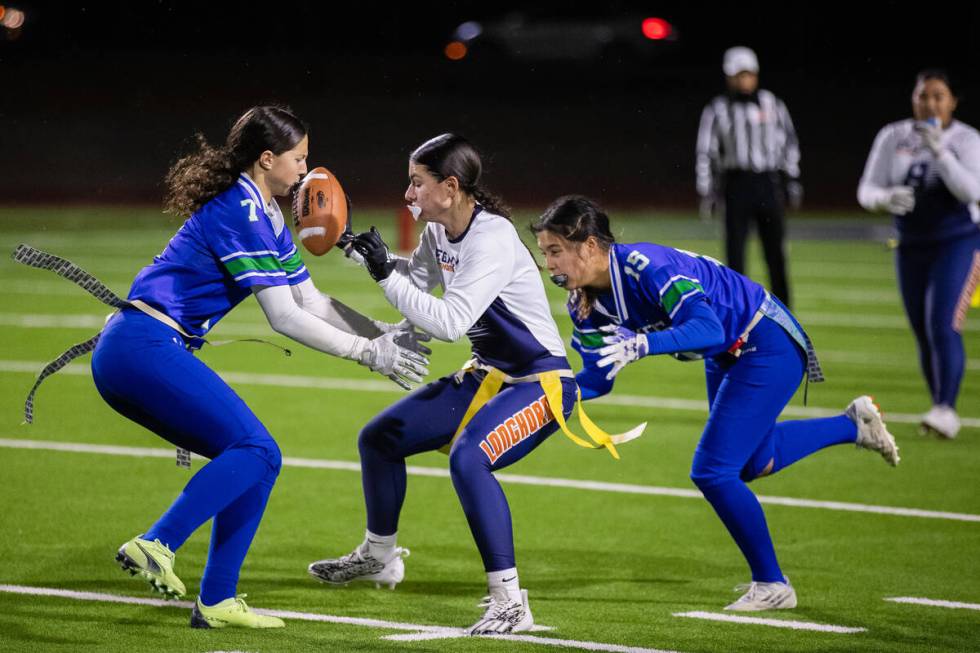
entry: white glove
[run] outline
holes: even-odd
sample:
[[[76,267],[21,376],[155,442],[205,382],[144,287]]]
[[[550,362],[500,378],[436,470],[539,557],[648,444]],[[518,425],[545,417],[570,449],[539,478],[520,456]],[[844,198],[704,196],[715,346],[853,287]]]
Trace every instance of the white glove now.
[[[396,330],[382,335],[368,341],[357,362],[387,377],[404,389],[411,390],[411,383],[421,383],[424,376],[428,374],[428,359],[417,351],[418,343],[406,338],[406,331]]]
[[[942,150],[942,143],[943,131],[938,119],[928,119],[930,120],[916,122],[915,127],[916,131],[921,135],[924,145],[938,158]]]
[[[786,192],[788,204],[791,210],[798,211],[802,205],[804,194],[804,190],[802,184],[797,180],[789,180],[786,184]]]
[[[908,186],[898,186],[887,189],[887,195],[881,203],[879,208],[895,215],[905,215],[913,210],[916,202],[913,188]]]
[[[709,223],[713,221],[717,207],[717,201],[712,195],[702,196],[699,202],[699,216],[702,222]]]
[[[597,353],[603,357],[596,363],[600,368],[612,365],[612,368],[606,376],[606,380],[612,380],[627,364],[647,355],[649,351],[649,343],[645,334],[638,334],[627,328],[615,325],[606,325],[598,329],[607,335],[602,338],[605,345]]]

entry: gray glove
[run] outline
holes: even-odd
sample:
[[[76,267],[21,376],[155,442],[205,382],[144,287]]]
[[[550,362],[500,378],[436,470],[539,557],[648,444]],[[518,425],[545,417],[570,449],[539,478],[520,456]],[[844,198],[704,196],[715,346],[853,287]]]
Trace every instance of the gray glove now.
[[[905,215],[913,210],[916,202],[913,188],[909,186],[897,186],[887,189],[887,197],[880,203],[879,208],[895,215]]]
[[[702,196],[699,202],[699,216],[702,222],[708,223],[713,222],[719,203],[713,195]]]
[[[942,144],[943,130],[937,118],[930,118],[929,120],[916,122],[914,128],[918,131],[922,138],[923,144],[938,158],[942,151]]]
[[[359,358],[359,363],[387,377],[405,390],[412,390],[411,383],[421,383],[424,376],[428,374],[428,358],[417,351],[428,348],[418,344],[418,334],[408,334],[403,330],[396,330],[384,334],[368,341]]]
[[[787,201],[790,209],[796,211],[800,209],[803,201],[804,191],[802,184],[797,180],[791,179],[786,182],[786,191]]]

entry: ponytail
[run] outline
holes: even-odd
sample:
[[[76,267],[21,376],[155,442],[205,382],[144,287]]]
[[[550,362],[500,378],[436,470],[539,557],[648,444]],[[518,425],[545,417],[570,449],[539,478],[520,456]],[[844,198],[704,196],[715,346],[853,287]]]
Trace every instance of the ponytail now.
[[[208,202],[234,185],[239,175],[255,162],[265,150],[278,155],[296,146],[308,133],[307,126],[287,108],[276,106],[256,106],[245,112],[231,128],[223,146],[212,147],[201,133],[195,135],[197,151],[178,160],[169,170],[165,179],[166,186],[165,211],[187,218]]]

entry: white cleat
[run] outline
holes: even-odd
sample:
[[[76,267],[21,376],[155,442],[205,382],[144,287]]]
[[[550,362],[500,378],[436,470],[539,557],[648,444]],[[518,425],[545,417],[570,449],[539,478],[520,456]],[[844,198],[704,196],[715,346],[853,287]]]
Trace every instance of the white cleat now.
[[[861,396],[852,401],[844,413],[857,425],[858,435],[856,442],[857,447],[879,452],[888,464],[895,466],[900,462],[899,451],[894,438],[888,431],[878,407],[870,396]]]
[[[947,405],[944,404],[940,405],[935,405],[922,417],[920,425],[920,430],[923,434],[934,433],[945,439],[954,439],[957,435],[961,427],[961,422],[955,410]]]
[[[325,559],[311,563],[308,568],[310,575],[323,582],[338,585],[346,585],[354,581],[374,582],[376,588],[386,587],[392,590],[404,579],[404,565],[403,558],[410,556],[410,550],[396,546],[390,557],[384,560],[379,560],[368,553],[368,545],[365,541],[351,553],[336,559]]]
[[[753,582],[749,584],[736,586],[735,591],[745,591],[746,593],[736,601],[723,609],[730,611],[761,611],[775,609],[791,609],[797,607],[797,599],[795,591],[786,578],[784,582]]]
[[[470,635],[497,635],[528,631],[534,626],[533,617],[528,604],[528,595],[526,590],[521,590],[521,601],[515,600],[503,592],[485,597],[479,606],[486,608],[483,617],[467,630]]]

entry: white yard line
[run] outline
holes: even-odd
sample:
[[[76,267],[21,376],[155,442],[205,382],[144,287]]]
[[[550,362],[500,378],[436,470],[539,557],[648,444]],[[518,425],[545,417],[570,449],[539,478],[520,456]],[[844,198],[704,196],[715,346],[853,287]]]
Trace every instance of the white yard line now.
[[[360,380],[331,377],[317,377],[301,375],[263,374],[217,370],[222,377],[231,384],[387,393],[404,394],[397,387],[388,381],[372,380]],[[614,405],[638,408],[669,409],[707,413],[707,401],[703,400],[637,395],[614,394],[592,400],[595,405]],[[787,406],[781,414],[785,417],[826,417],[842,414],[842,408],[826,408],[810,406]],[[37,374],[46,363],[35,361],[0,360],[0,372]],[[886,405],[886,422],[919,424],[922,415],[889,412]],[[73,363],[58,373],[77,376],[88,376],[90,372],[88,365]],[[964,428],[980,428],[980,418],[960,416]]]
[[[883,315],[836,313],[804,312],[798,316],[804,326],[863,329],[885,329],[899,331],[911,331],[904,315]],[[0,325],[9,327],[28,328],[100,328],[111,309],[107,307],[105,313],[94,314],[34,313],[4,312],[0,314]],[[263,322],[246,323],[230,320],[217,327],[219,336],[237,334],[243,330],[248,330],[250,334],[260,331],[266,335],[273,335],[271,328]],[[980,331],[980,320],[968,320],[962,329],[967,332]],[[560,316],[565,314],[563,310],[554,314]]]
[[[500,482],[533,486],[615,493],[693,499],[702,499],[702,494],[695,489],[666,487],[524,475],[497,472],[495,476]],[[980,515],[899,507],[776,496],[758,495],[760,503],[792,507],[887,515],[891,516],[921,518],[980,523]],[[88,444],[80,443],[0,438],[0,448],[28,449],[149,458],[174,458],[175,454],[173,449]],[[282,463],[288,467],[360,472],[359,462],[285,457]],[[405,468],[410,475],[430,477],[449,478],[449,472],[446,468],[409,465]]]
[[[288,619],[357,626],[376,629],[408,631],[412,634],[395,641],[412,641],[453,638],[461,635],[459,628],[388,621],[366,618],[347,617],[316,613],[263,609],[254,609],[257,613]],[[190,609],[194,603],[187,601],[168,601],[160,599],[151,599],[93,592],[84,592],[50,588],[13,585],[0,585],[0,592],[12,593],[22,595],[55,597],[83,601],[105,602],[156,607],[175,607]],[[677,653],[663,650],[584,641],[543,638],[530,635],[498,635],[495,639],[556,647],[616,653]],[[384,639],[396,639],[393,637],[384,637]]]
[[[867,628],[814,623],[792,620],[771,619],[700,611],[690,611],[692,612],[674,613],[673,616],[731,623],[759,625],[787,629],[848,634],[866,632]]]
[[[864,329],[886,329],[907,331],[912,332],[907,320],[903,315],[879,315],[863,313],[848,314],[844,313],[831,313],[803,311],[796,315],[800,322],[808,331],[813,327],[826,327]],[[971,321],[967,320],[962,329],[967,332],[980,331],[980,321],[975,320]]]
[[[886,597],[884,601],[906,604],[922,605],[927,606],[954,609],[964,609],[980,611],[980,604],[959,602],[944,600],[923,598],[911,597]]]
[[[897,311],[901,311],[901,297],[896,289],[879,290],[859,289],[847,290],[834,285],[822,286],[808,285],[805,290],[801,289],[796,292],[810,305],[818,305],[822,302],[866,307],[871,306],[883,306],[892,307]],[[0,294],[14,294],[56,296],[73,296],[85,298],[86,294],[73,284],[60,279],[30,279],[6,280],[0,290]],[[123,294],[131,284],[133,279],[107,277],[100,277],[100,280],[110,288],[117,289]],[[376,289],[360,291],[344,291],[344,297],[369,299],[380,297]],[[551,303],[553,314],[566,315],[565,304],[559,300]]]

